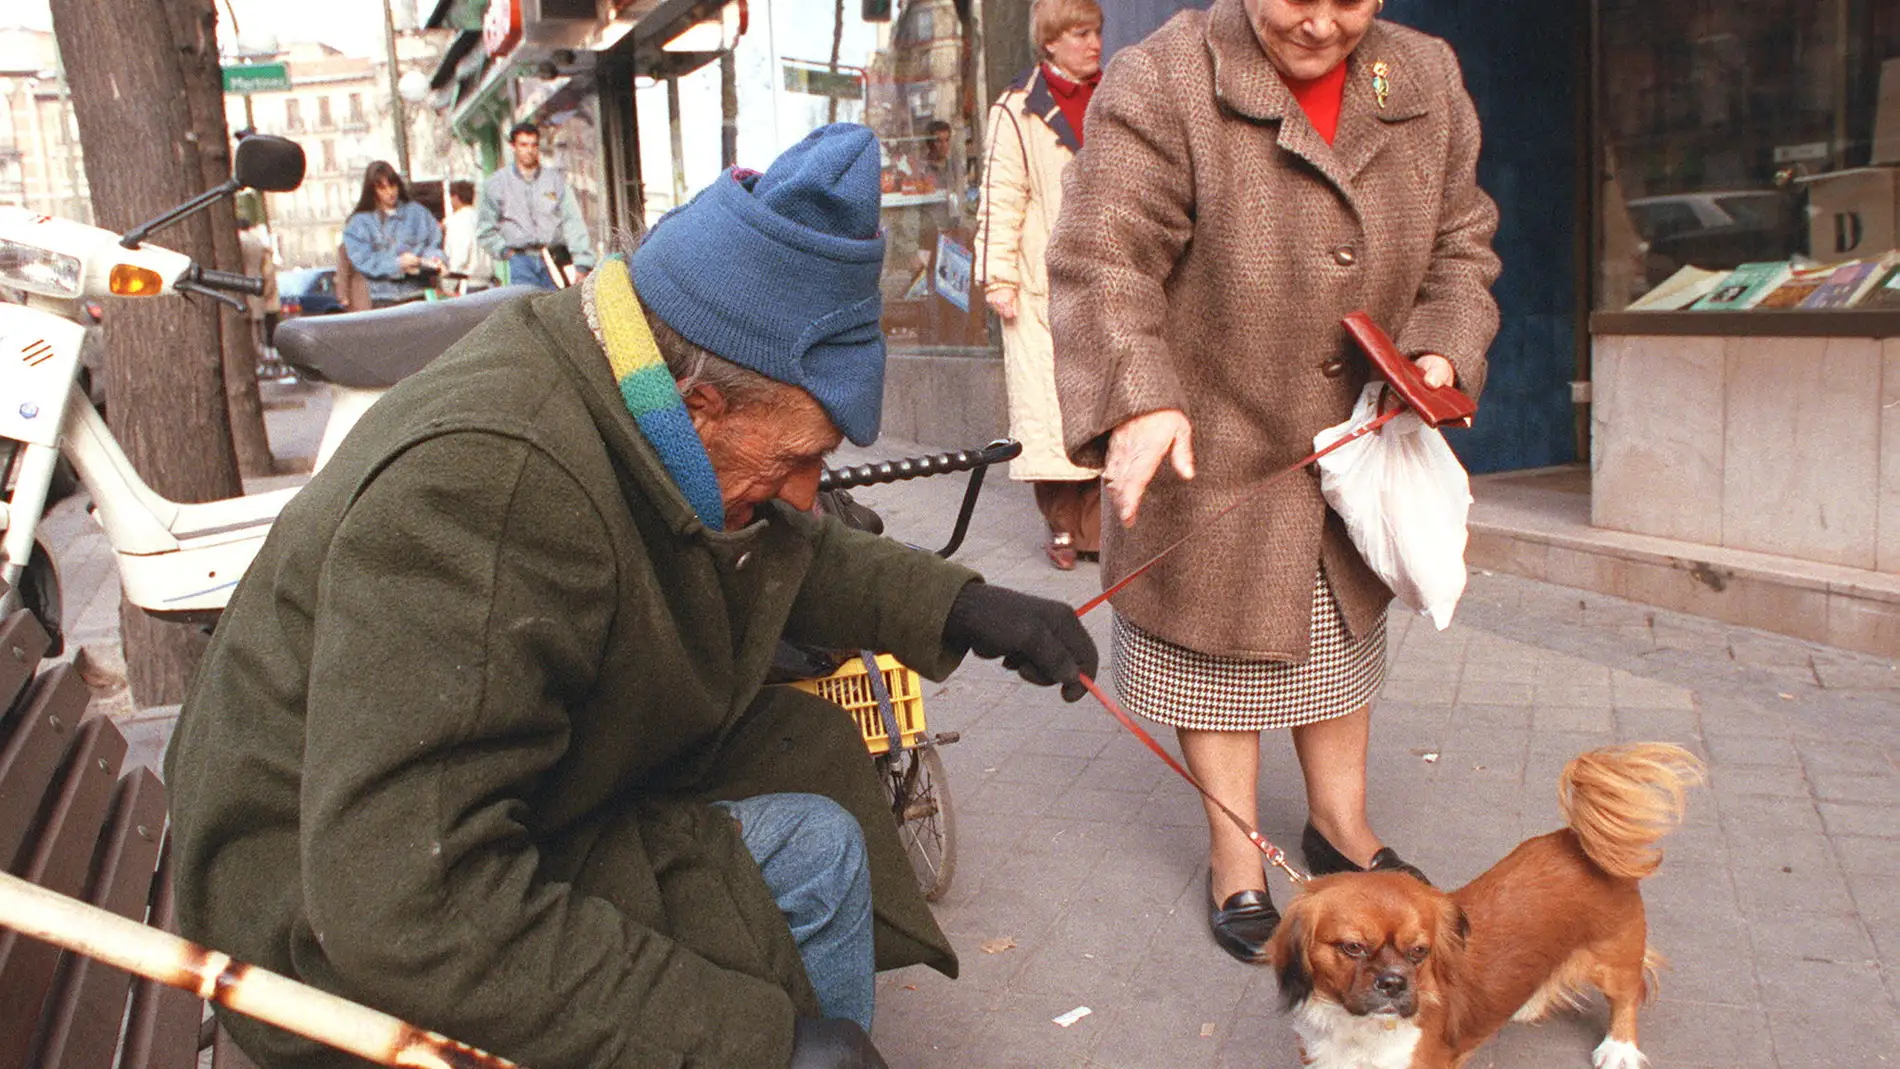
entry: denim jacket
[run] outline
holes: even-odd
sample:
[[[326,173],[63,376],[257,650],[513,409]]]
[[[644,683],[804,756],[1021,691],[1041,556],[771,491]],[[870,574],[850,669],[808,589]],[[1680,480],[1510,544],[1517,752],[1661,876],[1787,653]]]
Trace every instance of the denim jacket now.
[[[444,257],[441,228],[426,208],[414,201],[403,201],[392,214],[385,215],[379,211],[357,212],[350,217],[344,229],[343,244],[353,266],[367,278],[372,301],[382,301],[412,296],[427,287],[420,275],[404,275],[399,264],[399,255],[409,251],[423,260],[440,260]]]

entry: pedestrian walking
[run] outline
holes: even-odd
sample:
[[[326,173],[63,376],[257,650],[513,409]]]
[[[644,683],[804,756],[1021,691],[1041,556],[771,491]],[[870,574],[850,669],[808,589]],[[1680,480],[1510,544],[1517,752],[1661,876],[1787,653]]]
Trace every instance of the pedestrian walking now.
[[[1481,131],[1456,58],[1445,42],[1376,18],[1382,0],[1216,0],[1206,12],[1185,12],[1117,57],[1091,102],[1089,138],[1074,165],[1049,254],[1057,380],[1072,458],[1101,465],[1116,519],[1105,536],[1103,582],[1109,586],[1274,472],[1310,453],[1315,432],[1346,419],[1370,374],[1339,322],[1359,308],[1387,328],[1433,386],[1451,382],[1476,396],[1499,317],[1488,287],[1500,269],[1490,245],[1498,212],[1475,182]],[[1261,730],[1290,727],[1310,812],[1301,846],[1314,874],[1370,868],[1413,870],[1373,832],[1365,806],[1371,699],[1383,681],[1388,590],[1367,567],[1311,477],[1280,482],[1239,514],[1182,547],[1114,599],[1113,676],[1127,707],[1176,730],[1186,762],[1219,799],[1254,824]],[[1277,919],[1257,849],[1209,804],[1210,926],[1221,947],[1256,963]]]
[[[281,310],[274,250],[268,232],[250,219],[240,216],[237,222],[243,273],[264,279],[265,289],[263,295],[246,295],[247,316],[258,360],[257,372],[260,378],[274,380],[286,377],[287,373],[273,346],[274,332]]]
[[[479,213],[475,206],[476,194],[474,183],[467,180],[456,180],[449,183],[450,210],[443,224],[446,267],[442,292],[451,297],[487,288],[492,278],[492,263],[487,253],[475,239]]]
[[[366,281],[370,307],[379,308],[425,298],[443,264],[442,229],[428,210],[411,198],[406,183],[387,161],[375,161],[367,168],[358,202],[343,231],[343,253],[354,273]]]
[[[991,107],[975,260],[986,301],[1002,323],[1010,434],[1023,443],[1023,452],[1010,466],[1010,478],[1031,482],[1046,528],[1045,554],[1055,569],[1072,570],[1078,558],[1093,558],[1099,552],[1101,516],[1099,469],[1071,462],[1063,441],[1063,419],[1056,391],[1048,306],[1049,282],[1045,256],[1050,234],[1062,207],[1062,176],[1084,144],[1086,111],[1101,75],[1101,10],[1095,0],[1036,0],[1030,11],[1031,38],[1040,62],[1017,78]]]
[[[507,264],[507,282],[551,289],[569,284],[567,279],[556,281],[547,263],[564,251],[579,275],[584,275],[594,267],[595,253],[578,205],[561,172],[542,164],[540,131],[532,122],[517,123],[508,134],[515,161],[489,176],[482,188],[476,233],[480,246],[499,264]]]

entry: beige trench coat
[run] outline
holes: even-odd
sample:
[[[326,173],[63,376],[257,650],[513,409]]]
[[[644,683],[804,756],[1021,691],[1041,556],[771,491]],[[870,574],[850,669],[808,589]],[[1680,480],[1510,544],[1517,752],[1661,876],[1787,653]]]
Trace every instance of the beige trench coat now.
[[[1045,261],[1048,240],[1061,206],[1062,175],[1080,142],[1061,113],[1037,66],[1017,79],[990,108],[982,200],[976,234],[975,265],[977,278],[990,291],[1013,288],[1017,291],[1018,315],[1003,325],[1005,371],[1011,435],[1023,443],[1023,453],[1011,463],[1010,477],[1020,480],[1088,480],[1100,471],[1072,463],[1066,451],[1054,375],[1054,359],[1049,320],[1049,285]]]
[[[1319,137],[1265,56],[1238,0],[1217,0],[1207,12],[1182,12],[1148,39],[1117,54],[1091,104],[1087,145],[1067,174],[1064,206],[1049,253],[1057,380],[1069,450],[1078,463],[1100,464],[1110,430],[1135,415],[1177,407],[1190,416],[1199,477],[1184,483],[1165,465],[1147,492],[1136,527],[1105,530],[1102,580],[1109,585],[1266,478],[1310,452],[1315,432],[1346,419],[1369,371],[1339,323],[1352,310],[1365,308],[1409,356],[1436,351],[1453,361],[1461,388],[1477,396],[1498,318],[1489,287],[1500,267],[1490,245],[1498,213],[1474,180],[1481,132],[1456,59],[1444,41],[1377,21],[1351,57],[1335,144]],[[1313,570],[1323,563],[1351,633],[1366,634],[1392,596],[1354,550],[1311,474],[1301,472],[1189,542],[1114,599],[1115,608],[1150,633],[1201,652],[1232,657],[1300,661],[1309,655]],[[1382,103],[1373,90],[1373,65],[1383,63],[1389,90]]]

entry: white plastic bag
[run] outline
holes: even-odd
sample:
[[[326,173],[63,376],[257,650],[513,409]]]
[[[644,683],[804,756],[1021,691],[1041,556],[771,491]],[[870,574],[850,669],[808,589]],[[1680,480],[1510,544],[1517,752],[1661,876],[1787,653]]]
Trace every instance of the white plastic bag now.
[[[1441,434],[1408,410],[1378,430],[1342,446],[1319,460],[1322,493],[1330,506],[1345,520],[1351,538],[1370,567],[1407,604],[1431,619],[1439,631],[1447,627],[1468,580],[1464,559],[1470,498],[1469,477]],[[1376,418],[1383,382],[1368,383],[1348,421],[1316,434],[1314,448],[1322,449]]]

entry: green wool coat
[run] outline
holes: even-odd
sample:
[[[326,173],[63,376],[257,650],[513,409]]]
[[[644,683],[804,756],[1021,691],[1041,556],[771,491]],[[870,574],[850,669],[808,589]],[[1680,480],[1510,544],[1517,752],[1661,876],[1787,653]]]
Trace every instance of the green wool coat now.
[[[785,687],[761,688],[776,639],[889,651],[935,680],[961,659],[940,637],[951,602],[974,573],[921,552],[774,504],[744,531],[714,533],[699,522],[624,408],[574,290],[514,302],[371,410],[332,461],[288,507],[235,595],[190,691],[167,758],[179,924],[186,937],[540,1069],[786,1066],[795,1016],[819,1013],[792,938],[729,816],[706,802],[788,790],[830,794],[859,817],[870,849],[879,968],[926,962],[953,976],[957,961],[917,891],[856,726],[839,708]],[[229,1029],[266,1069],[326,1069],[364,1063],[232,1014]]]

